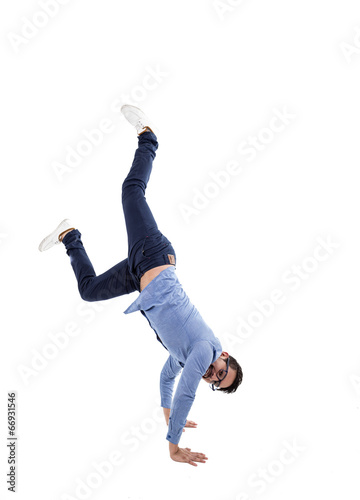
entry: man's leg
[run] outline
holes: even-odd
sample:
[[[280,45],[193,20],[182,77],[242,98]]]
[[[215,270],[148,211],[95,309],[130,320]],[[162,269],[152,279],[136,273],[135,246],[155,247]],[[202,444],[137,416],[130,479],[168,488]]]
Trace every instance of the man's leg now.
[[[76,229],[68,232],[62,239],[78,282],[78,286],[81,297],[87,301],[105,300],[140,290],[140,276],[147,270],[158,265],[175,263],[169,260],[166,252],[176,255],[170,243],[160,231],[145,198],[145,191],[151,174],[153,159],[155,158],[158,145],[156,135],[148,130],[138,136],[139,146],[135,153],[134,160],[122,187],[122,200],[128,237],[128,258],[122,261],[101,275],[97,276],[81,240],[81,233]]]
[[[136,278],[138,287],[142,276],[148,269],[165,264],[174,264],[174,261],[170,261],[166,254],[176,255],[170,242],[159,230],[157,224],[145,198],[145,191],[151,174],[153,161],[156,155],[158,144],[155,134],[151,130],[147,129],[138,136],[138,145],[131,168],[122,186],[122,201],[128,237],[128,255],[130,272]]]
[[[94,301],[105,300],[127,294],[139,289],[133,277],[129,271],[128,259],[123,260],[107,271],[102,274],[97,276],[81,240],[81,233],[76,229],[68,232],[61,240],[64,244],[78,283],[78,287],[81,297],[86,301]]]
[[[138,145],[131,168],[122,186],[122,201],[128,237],[128,244],[129,254],[136,243],[140,240],[144,239],[147,235],[155,233],[158,229],[156,222],[145,198],[145,191],[151,174],[153,161],[156,155],[158,144],[155,134],[150,131],[147,131],[138,136]]]

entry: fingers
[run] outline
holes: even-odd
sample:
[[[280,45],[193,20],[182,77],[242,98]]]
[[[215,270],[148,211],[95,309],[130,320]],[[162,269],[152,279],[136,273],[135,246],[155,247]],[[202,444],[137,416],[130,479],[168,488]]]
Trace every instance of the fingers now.
[[[195,427],[197,427],[197,423],[193,421],[188,420],[185,425],[185,427],[197,428]]]
[[[205,460],[193,459],[194,460],[190,460],[187,462],[191,465],[197,466],[198,465],[194,462],[205,463],[207,462]]]
[[[188,457],[190,461],[189,463],[194,462],[206,463],[206,459],[207,461],[208,459],[205,454],[196,452],[191,452],[191,449],[187,448],[185,449],[189,452],[189,457]]]
[[[174,461],[184,462],[188,463],[188,464],[193,466],[197,466],[196,462],[203,463],[207,463],[205,462],[209,459],[208,458],[205,454],[196,452],[191,452],[191,448],[182,448],[184,449],[179,449],[177,453],[181,452],[180,453],[180,454],[176,456],[176,458],[172,457]]]

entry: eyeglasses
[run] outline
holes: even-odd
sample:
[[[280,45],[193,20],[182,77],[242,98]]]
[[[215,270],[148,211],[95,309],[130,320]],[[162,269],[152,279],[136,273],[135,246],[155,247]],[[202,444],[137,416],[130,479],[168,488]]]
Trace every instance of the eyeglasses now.
[[[224,380],[228,373],[229,367],[229,363],[230,359],[228,356],[227,361],[227,365],[226,370],[219,370],[216,374],[218,380],[210,384],[209,385],[212,390],[215,391],[220,389],[220,382]]]

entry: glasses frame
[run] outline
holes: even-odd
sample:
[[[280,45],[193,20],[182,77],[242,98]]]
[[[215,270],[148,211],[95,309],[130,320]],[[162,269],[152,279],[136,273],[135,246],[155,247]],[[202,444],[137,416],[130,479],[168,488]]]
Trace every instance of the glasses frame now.
[[[221,389],[220,387],[215,385],[215,384],[219,383],[225,379],[228,373],[229,367],[229,363],[230,359],[228,356],[227,361],[227,368],[226,368],[224,376],[221,378],[219,378],[216,372],[217,381],[209,384],[210,388],[214,391]]]

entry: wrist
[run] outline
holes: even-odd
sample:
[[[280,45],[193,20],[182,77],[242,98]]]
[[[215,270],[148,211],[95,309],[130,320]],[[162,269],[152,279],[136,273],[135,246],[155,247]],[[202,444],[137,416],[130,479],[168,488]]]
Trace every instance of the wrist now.
[[[169,443],[169,448],[170,456],[171,456],[177,452],[179,448],[178,444],[174,444],[170,442]]]

